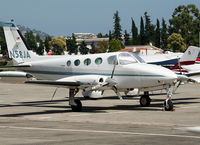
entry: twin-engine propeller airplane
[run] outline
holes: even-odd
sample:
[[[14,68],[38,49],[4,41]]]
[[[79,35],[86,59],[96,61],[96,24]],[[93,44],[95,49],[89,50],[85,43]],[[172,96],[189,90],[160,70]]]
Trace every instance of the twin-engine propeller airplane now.
[[[80,89],[84,91],[98,91],[103,94],[104,90],[108,90],[109,89],[113,90],[120,99],[123,99],[120,93],[121,91],[123,92],[137,88],[145,93],[140,97],[140,103],[142,106],[146,106],[150,105],[151,100],[148,91],[149,91],[158,87],[161,87],[167,90],[167,98],[164,102],[164,108],[169,111],[173,109],[173,104],[171,100],[171,95],[170,86],[175,84],[177,77],[175,73],[168,69],[160,66],[149,64],[144,63],[140,57],[131,53],[125,52],[104,53],[98,54],[81,55],[71,56],[63,56],[51,57],[39,56],[35,54],[30,51],[28,51],[28,47],[23,37],[17,27],[12,23],[8,23],[0,22],[0,26],[3,26],[3,28],[6,40],[9,56],[9,57],[13,59],[14,67],[18,70],[25,72],[34,76],[37,80],[32,81],[28,81],[25,83],[37,84],[52,85],[60,87],[69,88],[69,104],[73,111],[81,111],[82,107],[81,100],[75,99],[75,95],[79,92]]]

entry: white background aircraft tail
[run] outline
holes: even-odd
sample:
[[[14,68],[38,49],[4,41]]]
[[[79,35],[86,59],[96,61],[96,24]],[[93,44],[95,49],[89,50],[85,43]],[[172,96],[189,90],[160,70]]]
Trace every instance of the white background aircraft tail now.
[[[198,47],[193,46],[189,46],[187,50],[185,52],[181,57],[178,63],[174,65],[174,66],[169,69],[174,70],[178,70],[179,72],[180,67],[184,65],[189,65],[194,64],[199,54],[200,50],[200,48]]]
[[[189,46],[187,50],[185,52],[180,59],[180,61],[181,63],[186,62],[186,63],[190,62],[194,63],[196,61],[196,57],[197,58],[200,51],[200,48],[198,47],[193,46]]]

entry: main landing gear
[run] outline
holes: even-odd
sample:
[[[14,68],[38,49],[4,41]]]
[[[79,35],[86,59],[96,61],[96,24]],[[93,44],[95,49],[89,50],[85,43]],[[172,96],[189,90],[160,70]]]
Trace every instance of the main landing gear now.
[[[173,103],[171,98],[172,96],[172,92],[170,90],[170,85],[167,85],[166,89],[167,93],[167,97],[165,101],[164,102],[164,110],[167,111],[173,111],[174,108]],[[151,102],[151,98],[149,97],[149,93],[150,92],[146,91],[145,90],[144,95],[143,94],[140,98],[140,105],[144,107],[145,107],[149,106]]]
[[[78,99],[74,99],[74,96],[78,93],[79,89],[69,89],[69,105],[71,106],[72,110],[72,111],[76,112],[80,112],[82,109],[82,104],[80,100]]]
[[[149,93],[150,92],[146,91],[145,90],[144,95],[143,94],[140,98],[140,105],[144,107],[149,106],[151,102],[151,98],[149,97]]]
[[[80,100],[74,98],[77,93],[78,93],[79,89],[69,89],[69,104],[74,112],[80,112],[82,109],[82,104]],[[172,94],[170,90],[170,86],[168,84],[166,88],[167,93],[167,97],[165,101],[164,102],[164,110],[167,111],[172,111],[173,109],[173,103],[171,99]],[[141,96],[140,101],[140,105],[143,106],[149,106],[151,102],[151,98],[149,97],[149,93],[150,92],[146,91],[145,90],[144,95]],[[116,87],[114,87],[112,88],[114,92],[115,92],[120,99],[123,99],[118,90]]]

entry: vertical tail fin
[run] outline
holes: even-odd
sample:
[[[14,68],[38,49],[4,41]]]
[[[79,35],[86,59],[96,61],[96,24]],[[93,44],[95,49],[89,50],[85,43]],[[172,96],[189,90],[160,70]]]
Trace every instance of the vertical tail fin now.
[[[194,64],[198,56],[200,51],[200,47],[190,46],[189,46],[187,50],[185,52],[181,57],[179,60],[179,62],[169,69],[174,70],[181,69],[180,66],[183,65],[189,65]]]
[[[33,60],[37,57],[37,55],[30,51],[28,51],[28,45],[27,45],[25,40],[21,34],[18,28],[12,23],[8,23],[0,22],[0,26],[3,26],[3,28],[7,45],[8,50],[9,58],[12,58],[15,64],[15,65],[26,62],[29,62]]]
[[[194,64],[197,58],[200,51],[200,47],[190,46],[189,46],[187,50],[185,52],[180,59],[180,63],[183,63],[180,65],[185,65],[183,64],[188,65],[186,64],[190,63]]]

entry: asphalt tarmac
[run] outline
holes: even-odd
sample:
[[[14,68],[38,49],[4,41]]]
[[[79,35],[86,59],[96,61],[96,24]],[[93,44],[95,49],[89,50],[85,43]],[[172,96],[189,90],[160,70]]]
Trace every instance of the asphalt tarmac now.
[[[49,87],[24,84],[20,83],[23,79],[9,79],[9,84],[7,79],[0,79],[0,144],[25,145],[25,144],[42,145],[55,145],[59,144],[76,145],[97,145],[101,144],[110,145],[130,145],[181,145],[200,145],[200,133],[190,132],[183,130],[181,128],[200,126],[200,84],[189,84],[181,85],[177,91],[173,96],[173,102],[175,106],[174,111],[163,111],[163,102],[166,97],[165,91],[153,92],[152,101],[151,105],[148,107],[141,107],[139,104],[139,98],[137,97],[130,96],[121,101],[116,96],[112,91],[106,91],[103,98],[95,100],[85,99],[81,96],[81,92],[76,96],[81,99],[83,106],[83,112],[72,112],[70,107],[68,104],[68,89],[59,88],[53,100],[51,101],[55,87]]]

